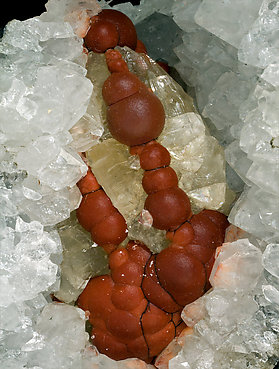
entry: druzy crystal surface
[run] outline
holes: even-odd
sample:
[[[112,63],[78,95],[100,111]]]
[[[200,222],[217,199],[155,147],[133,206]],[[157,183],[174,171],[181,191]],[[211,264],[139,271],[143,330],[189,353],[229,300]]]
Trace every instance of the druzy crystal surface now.
[[[167,118],[165,130],[159,139],[171,152],[173,168],[178,172],[181,187],[189,194],[195,212],[204,207],[230,212],[230,222],[246,231],[228,235],[226,244],[217,251],[215,265],[210,278],[213,288],[205,296],[185,307],[182,317],[193,330],[174,351],[172,356],[162,353],[159,369],[216,369],[273,368],[278,356],[279,274],[278,263],[279,247],[278,178],[279,174],[278,49],[278,3],[272,0],[240,1],[195,0],[183,1],[142,0],[139,8],[127,3],[119,6],[138,26],[143,41],[148,43],[151,57],[157,58],[160,50],[165,53],[161,57],[177,69],[189,89],[189,95],[150,59],[125,48],[120,50],[131,68],[163,102]],[[92,160],[115,204],[127,215],[130,238],[142,239],[156,252],[167,245],[163,232],[150,228],[151,218],[142,211],[144,196],[140,183],[142,173],[137,159],[129,156],[126,148],[117,148],[118,155],[110,155],[118,144],[109,135],[105,120],[105,107],[101,97],[101,87],[108,74],[103,55],[84,54],[82,36],[87,30],[89,17],[101,10],[96,1],[51,0],[46,4],[47,12],[39,16],[22,22],[15,20],[8,24],[0,44],[0,268],[0,326],[1,340],[0,359],[1,367],[11,369],[88,368],[155,368],[135,359],[116,362],[99,353],[89,342],[85,329],[86,314],[75,307],[62,303],[53,303],[49,296],[54,293],[63,301],[72,304],[90,276],[107,271],[106,258],[77,223],[73,212],[82,200],[76,182],[86,173],[87,167],[78,153],[89,150],[96,159]],[[130,212],[129,203],[122,195],[125,190],[130,197],[134,211]],[[239,197],[230,211],[234,190]],[[104,168],[98,161],[98,150],[104,161]],[[109,172],[119,177],[112,183]],[[133,183],[130,189],[122,176]],[[169,24],[177,36],[168,33]],[[225,167],[223,149],[229,166]],[[153,41],[157,54],[152,55]],[[160,28],[160,16],[165,26]]]

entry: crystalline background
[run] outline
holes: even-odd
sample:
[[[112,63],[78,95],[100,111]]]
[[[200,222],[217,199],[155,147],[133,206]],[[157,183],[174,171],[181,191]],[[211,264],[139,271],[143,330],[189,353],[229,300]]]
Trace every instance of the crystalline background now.
[[[247,232],[244,238],[223,247],[218,256],[211,277],[212,291],[184,309],[183,317],[188,325],[194,325],[194,332],[169,364],[169,369],[228,368],[273,368],[278,356],[279,270],[279,216],[278,212],[279,196],[279,117],[277,105],[279,80],[278,51],[278,15],[279,5],[277,1],[238,1],[202,0],[176,1],[144,0],[139,10],[127,4],[116,7],[131,17],[138,27],[153,27],[150,38],[158,31],[168,33],[166,16],[172,16],[179,29],[180,45],[173,36],[174,52],[168,52],[170,47],[166,42],[159,44],[157,51],[176,68],[195,94],[197,106],[214,134],[224,146],[228,163],[235,171],[227,170],[233,191],[243,192],[230,213],[230,221]],[[125,368],[132,363],[115,362],[96,352],[88,342],[88,336],[84,331],[85,314],[73,306],[51,302],[49,294],[59,288],[59,265],[62,260],[61,240],[54,225],[68,219],[71,211],[79,206],[80,196],[75,184],[86,172],[86,166],[77,154],[73,141],[81,132],[74,126],[81,119],[89,136],[80,143],[84,150],[88,148],[88,141],[93,137],[99,137],[103,134],[98,113],[87,110],[90,99],[98,106],[92,83],[86,78],[85,59],[82,53],[82,40],[75,35],[69,23],[64,23],[64,12],[75,11],[76,2],[49,0],[47,14],[23,22],[13,21],[7,26],[0,47],[0,209],[0,246],[1,250],[0,263],[0,335],[1,339],[0,358],[1,367],[9,369],[31,368],[35,369],[56,368]],[[160,29],[160,14],[164,17],[165,27]],[[94,4],[89,0],[83,3],[86,8]]]

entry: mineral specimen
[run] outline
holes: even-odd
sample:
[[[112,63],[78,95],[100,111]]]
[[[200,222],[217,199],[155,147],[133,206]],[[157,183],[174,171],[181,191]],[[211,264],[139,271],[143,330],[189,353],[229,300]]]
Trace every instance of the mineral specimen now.
[[[85,69],[86,56],[83,52],[81,36],[85,34],[89,24],[88,7],[92,15],[101,10],[95,1],[60,1],[50,0],[47,4],[47,12],[38,17],[23,22],[13,21],[7,25],[0,46],[0,116],[0,174],[1,284],[0,319],[3,348],[0,355],[3,368],[69,368],[74,367],[89,368],[93,365],[106,368],[148,367],[137,361],[116,363],[88,347],[87,338],[84,332],[84,318],[74,307],[50,303],[49,293],[59,290],[58,266],[61,262],[61,242],[54,225],[69,218],[71,211],[79,206],[80,195],[73,183],[86,173],[86,167],[75,152],[89,149],[92,141],[98,145],[102,136],[107,139],[102,113],[97,96],[98,82],[90,84],[91,73]],[[278,296],[279,286],[277,264],[279,228],[278,221],[278,93],[278,4],[274,0],[221,2],[215,0],[181,1],[142,0],[139,8],[126,3],[118,6],[137,23],[152,15],[154,11],[171,17],[183,31],[183,43],[174,48],[180,62],[175,66],[195,94],[198,109],[206,115],[210,129],[225,147],[226,159],[238,175],[229,170],[232,189],[238,191],[245,187],[230,215],[230,221],[248,232],[249,241],[234,243],[230,257],[223,259],[221,265],[232,266],[229,259],[244,258],[245,264],[258,269],[257,284],[244,292],[215,288],[193,307],[185,307],[184,315],[195,324],[194,333],[185,338],[183,347],[169,363],[169,369],[188,368],[240,369],[247,368],[272,368],[278,356]],[[208,200],[208,194],[221,190],[217,183],[226,183],[222,178],[221,182],[207,183],[208,188],[194,187],[194,198]],[[194,122],[200,128],[198,115],[190,110],[184,111],[183,124]],[[153,74],[155,90],[161,79],[165,85],[170,82],[163,73],[161,77]],[[251,275],[244,275],[243,283],[248,287]],[[165,42],[169,49],[173,48],[166,32]],[[66,17],[80,36],[76,37],[70,24],[64,22]],[[263,253],[263,272],[260,264],[259,251]],[[132,170],[137,171],[137,162],[132,162]],[[139,232],[137,222],[132,234]],[[199,166],[201,162],[194,160],[193,165]],[[223,256],[230,246],[225,245]],[[176,111],[176,101],[171,110]],[[147,37],[153,38],[151,31]]]

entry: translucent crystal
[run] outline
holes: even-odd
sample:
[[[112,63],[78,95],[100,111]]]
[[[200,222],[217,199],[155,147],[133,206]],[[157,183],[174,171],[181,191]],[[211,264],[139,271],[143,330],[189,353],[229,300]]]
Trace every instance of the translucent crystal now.
[[[227,160],[229,164],[236,172],[247,184],[251,183],[246,177],[247,172],[250,167],[252,163],[250,159],[249,160],[243,151],[239,149],[239,142],[235,141],[228,145],[225,151],[226,160]]]
[[[195,22],[209,31],[232,45],[238,47],[241,39],[249,29],[253,22],[257,17],[262,1],[263,0],[248,1],[243,4],[240,0],[234,1],[229,1],[221,3],[216,0],[205,0],[200,5],[195,15]],[[239,11],[240,7],[242,10],[240,15]],[[226,16],[230,13],[230,17]],[[216,7],[218,10],[216,13]]]
[[[61,245],[57,244],[57,240],[56,236],[45,232],[41,224],[37,222],[26,223],[21,218],[17,218],[15,230],[10,229],[4,236],[2,241],[0,265],[4,268],[5,273],[1,277],[1,286],[2,284],[1,294],[7,297],[2,299],[1,306],[7,306],[14,301],[18,302],[30,299],[35,298],[40,291],[49,289],[56,281],[57,277],[58,266],[50,260],[50,255],[61,252]]]
[[[205,296],[203,296],[198,299],[192,303],[185,306],[181,314],[181,316],[183,320],[187,326],[192,327],[199,321],[204,318],[207,314],[206,308],[205,305]]]
[[[211,325],[218,329],[219,333],[226,333],[230,332],[235,328],[237,324],[249,318],[258,311],[258,305],[254,299],[251,295],[236,294],[230,291],[226,291],[218,289],[215,290],[205,296],[205,303],[207,312],[209,316],[210,322]]]
[[[62,0],[58,2],[55,0],[47,0],[46,6],[47,12],[42,14],[43,19],[55,19],[63,22],[66,16],[77,11],[79,16],[83,15],[83,11],[86,10],[90,16],[96,15],[101,9],[98,3],[94,1],[90,0],[85,0],[78,4],[75,0]],[[76,24],[79,19],[74,18]]]
[[[26,344],[26,349],[33,351],[30,355],[30,364],[36,365],[36,363],[43,362],[45,368],[52,368],[57,365],[62,368],[73,368],[81,365],[81,351],[84,350],[88,342],[88,334],[84,331],[85,319],[84,313],[83,311],[72,306],[60,303],[53,303],[47,305],[40,316],[35,327],[36,332],[32,339]]]
[[[48,186],[39,186],[41,192],[36,192],[31,189],[31,199],[23,195],[18,202],[18,207],[33,219],[39,221],[45,225],[53,225],[66,219],[70,216],[71,209],[73,210],[71,201],[72,199],[71,192],[65,188],[60,191],[52,191]],[[30,196],[29,186],[27,186],[24,190],[26,194],[26,188]]]
[[[276,36],[278,28],[278,4],[270,0],[264,0],[262,4],[258,17],[253,24],[248,33],[243,39],[240,45],[239,52],[239,59],[244,62],[261,67],[265,67],[278,59],[278,54],[276,40]]]
[[[277,244],[269,244],[266,248],[263,254],[263,264],[265,269],[274,276],[278,278],[279,278],[279,264],[278,260],[279,256],[278,250],[279,252],[279,245]]]
[[[275,204],[277,203],[277,197],[271,194],[269,194],[257,188],[252,187],[251,189],[244,191],[235,204],[229,216],[229,221],[234,224],[259,238],[264,239],[268,241],[274,237],[277,238],[278,232],[278,224],[276,215],[277,209]],[[275,211],[275,219],[273,216],[273,211]]]
[[[146,18],[156,11],[163,14],[170,15],[171,11],[170,4],[168,0],[155,0],[151,2],[147,0],[142,0],[140,4],[140,6],[133,6],[129,3],[123,3],[116,5],[115,9],[116,8],[126,14],[132,19],[133,23],[137,23]]]
[[[77,153],[68,148],[66,149],[61,149],[57,158],[55,161],[53,161],[43,168],[38,172],[38,177],[41,182],[52,188],[56,191],[61,190],[67,186],[73,186],[86,174],[88,169],[86,165]]]
[[[169,49],[168,45],[171,44],[175,46],[181,43],[182,32],[178,25],[174,22],[172,18],[157,12],[154,12],[151,16],[147,17],[136,25],[137,35],[139,39],[144,39],[144,43],[151,58],[155,60],[164,58],[164,55],[168,55],[168,63],[173,66],[178,60],[176,56],[173,51]]]
[[[225,196],[226,190],[226,183],[216,183],[209,186],[202,187],[188,192],[188,196],[192,201],[194,205],[194,211],[196,212],[205,208],[216,210],[221,208],[224,203]]]
[[[128,227],[128,235],[129,239],[133,240],[137,240],[142,242],[154,253],[158,253],[169,245],[169,241],[166,239],[166,235],[165,231],[156,229],[152,227],[151,228],[149,224],[145,225],[139,219],[140,215],[135,217],[135,218]]]
[[[263,293],[266,299],[272,303],[279,304],[279,292],[274,286],[270,285],[263,285],[262,287]]]
[[[277,62],[276,62],[269,64],[264,70],[261,76],[263,79],[272,85],[278,87],[279,85],[279,66]]]
[[[153,220],[152,216],[149,212],[148,210],[143,209],[140,215],[139,219],[139,223],[140,223],[144,226],[150,228],[152,226]]]
[[[90,234],[84,230],[79,224],[73,212],[71,218],[64,222],[58,225],[58,231],[61,238],[63,249],[63,260],[61,266],[61,283],[59,291],[55,292],[55,296],[62,301],[68,303],[75,302],[80,294],[83,290],[90,277],[93,277],[97,275],[108,274],[107,256],[102,248],[93,243]]]
[[[89,151],[87,156],[92,170],[98,181],[111,200],[113,204],[120,212],[124,217],[129,226],[136,216],[140,213],[144,206],[144,201],[146,196],[143,190],[141,183],[143,172],[142,170],[135,170],[130,167],[129,157],[130,155],[126,146],[113,139],[109,139],[96,145]]]
[[[159,139],[161,143],[169,148],[169,150],[174,157],[182,158],[186,150],[184,148],[184,152],[179,151],[178,147],[181,147],[190,143],[196,139],[205,135],[205,127],[199,115],[195,113],[186,113],[167,119],[164,129]],[[173,151],[175,147],[177,151]]]
[[[88,107],[88,112],[92,116],[94,120],[101,120],[101,124],[105,124],[106,118],[106,106],[104,101],[102,97],[102,88],[105,80],[109,77],[110,73],[107,66],[105,59],[105,55],[96,53],[90,52],[88,56],[87,66],[87,77],[92,81],[93,85],[93,99],[94,104],[91,103]]]
[[[254,87],[253,80],[249,79],[248,81],[241,78],[235,73],[231,72],[223,73],[214,86],[214,88],[209,95],[208,102],[203,111],[203,115],[210,118],[214,123],[217,129],[223,129],[226,125],[230,125],[239,119],[239,114],[238,110],[239,106],[243,100],[248,94],[251,88]],[[237,89],[237,95],[235,92]]]
[[[197,30],[199,27],[195,22],[193,17],[201,3],[201,0],[191,0],[186,3],[184,2],[174,2],[172,9],[172,10],[174,14],[174,20],[179,26],[179,27],[185,31],[191,32]]]
[[[225,244],[218,250],[217,257],[215,262],[209,279],[211,284],[215,288],[225,288],[232,291],[248,291],[255,287],[260,277],[262,270],[262,254],[260,250],[249,242],[247,239],[242,239],[229,244]]]
[[[171,78],[167,75],[160,75],[157,77],[153,77],[153,73],[150,73],[149,78],[149,84],[152,90],[155,94],[161,101],[164,107],[166,117],[171,117],[184,114],[195,110],[192,99],[185,92],[180,85],[179,85]]]
[[[28,170],[29,173],[35,175],[37,174],[38,169],[45,166],[58,156],[60,147],[58,143],[53,136],[48,135],[46,136],[42,136],[38,138],[35,142],[31,143],[20,151],[19,152],[16,158],[16,161],[19,167]]]
[[[204,208],[217,209],[221,209],[223,206],[228,208],[234,197],[228,194],[226,183],[223,150],[214,138],[207,135],[206,129],[201,119],[197,114],[192,112],[180,115],[167,120],[164,130],[158,141],[164,145],[169,151],[171,155],[171,165],[176,171],[180,178],[179,183],[182,189],[187,192],[191,200],[194,212],[199,211]]]

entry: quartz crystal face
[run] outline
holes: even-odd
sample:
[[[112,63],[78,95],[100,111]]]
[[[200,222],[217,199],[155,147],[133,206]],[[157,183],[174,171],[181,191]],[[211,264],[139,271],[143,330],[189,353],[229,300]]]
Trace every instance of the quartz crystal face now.
[[[92,272],[105,270],[104,259],[91,244],[88,234],[80,230],[70,213],[77,208],[81,199],[75,183],[86,172],[84,163],[78,159],[77,153],[89,150],[94,146],[105,145],[111,138],[106,127],[103,102],[100,96],[101,85],[108,75],[102,55],[89,54],[87,67],[81,36],[88,28],[88,12],[93,17],[101,8],[93,1],[51,0],[46,4],[47,12],[28,21],[13,21],[6,28],[0,46],[0,209],[1,288],[0,315],[1,339],[5,348],[0,359],[3,368],[93,368],[153,368],[134,359],[117,363],[93,349],[84,330],[85,315],[73,306],[49,302],[49,294],[55,292],[63,299],[73,300]],[[163,360],[158,368],[218,369],[273,368],[278,354],[278,248],[279,236],[278,213],[278,72],[278,5],[274,0],[254,1],[234,1],[198,0],[180,1],[142,0],[139,8],[128,3],[118,6],[138,24],[155,12],[172,18],[183,32],[181,45],[171,44],[174,36],[164,32],[165,48],[177,63],[175,67],[194,93],[195,103],[206,118],[211,131],[225,147],[226,157],[233,171],[231,187],[238,192],[245,187],[229,215],[230,222],[244,229],[249,239],[226,244],[217,257],[215,272],[210,276],[215,289],[184,309],[182,316],[186,323],[194,326],[193,332],[171,350],[162,354]],[[223,153],[215,139],[209,136],[193,106],[193,100],[150,59],[124,49],[123,53],[131,70],[161,98],[167,113],[166,132],[162,136],[171,151],[173,167],[178,171],[180,184],[190,196],[196,211],[203,206],[229,208],[232,200],[225,184]],[[167,246],[160,231],[153,231],[147,214],[141,214],[140,205],[129,221],[129,237],[141,238],[156,252]],[[136,159],[128,159],[128,154],[122,164],[124,174],[132,171],[140,184],[139,166]],[[62,278],[60,288],[61,240],[69,245],[61,269]],[[59,223],[59,235],[53,226]],[[158,25],[152,32],[162,32]],[[82,274],[75,274],[77,264]],[[94,255],[94,260],[88,260],[87,255]]]

